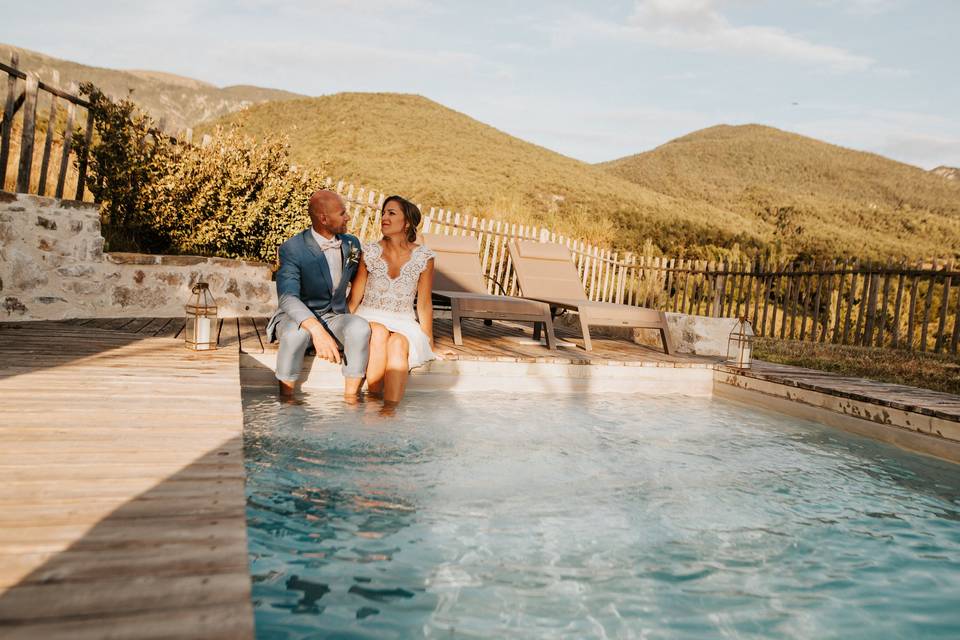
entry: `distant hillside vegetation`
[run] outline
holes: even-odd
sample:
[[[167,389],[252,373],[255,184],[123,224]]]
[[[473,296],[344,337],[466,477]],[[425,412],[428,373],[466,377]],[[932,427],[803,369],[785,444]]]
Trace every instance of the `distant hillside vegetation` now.
[[[42,81],[51,82],[54,69],[60,72],[60,86],[64,88],[71,82],[90,81],[107,94],[125,98],[129,90],[133,89],[132,98],[156,120],[166,117],[166,128],[170,131],[193,126],[201,121],[218,117],[256,103],[300,97],[298,94],[280,90],[241,85],[221,88],[198,80],[161,72],[132,70],[128,71],[99,68],[59,59],[8,44],[0,44],[0,60],[9,64],[11,51],[18,51],[20,58],[19,65],[21,69],[37,73]]]
[[[314,98],[262,104],[222,118],[214,124],[241,124],[247,133],[261,137],[281,132],[289,135],[293,160],[302,166],[329,166],[336,176],[352,182],[403,194],[424,204],[521,223],[543,225],[573,235],[633,250],[648,237],[664,249],[679,250],[688,245],[728,247],[738,242],[745,247],[760,247],[770,237],[773,228],[762,220],[679,199],[633,184],[596,167],[518,139],[418,95],[375,93],[346,93]]]
[[[931,170],[931,173],[952,180],[960,180],[960,168],[944,166],[940,166]]]
[[[777,228],[777,235],[785,244],[819,256],[844,255],[872,258],[960,255],[960,184],[929,172],[873,154],[850,150],[806,137],[759,125],[739,126],[717,126],[689,134],[647,152],[598,165],[613,174],[647,188],[679,198],[732,210],[746,217],[765,221]]]

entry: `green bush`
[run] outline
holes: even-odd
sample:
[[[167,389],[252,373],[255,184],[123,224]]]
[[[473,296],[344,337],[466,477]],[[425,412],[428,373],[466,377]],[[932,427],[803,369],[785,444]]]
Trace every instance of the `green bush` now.
[[[311,193],[324,183],[321,170],[302,171],[290,165],[288,140],[280,136],[258,141],[244,134],[240,126],[216,129],[205,146],[181,144],[161,133],[150,119],[128,99],[113,101],[88,83],[80,88],[94,106],[96,134],[89,150],[91,191],[101,206],[101,214],[109,249],[193,254],[274,261],[279,244],[308,225],[307,201]]]

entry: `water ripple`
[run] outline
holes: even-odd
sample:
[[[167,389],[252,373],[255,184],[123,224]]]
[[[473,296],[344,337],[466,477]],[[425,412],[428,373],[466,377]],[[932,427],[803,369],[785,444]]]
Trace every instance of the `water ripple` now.
[[[622,396],[456,396],[413,393],[392,421],[324,395],[285,405],[266,395],[247,394],[244,399],[250,555],[258,638],[369,637],[574,638],[653,637],[956,637],[960,632],[960,476],[959,468],[810,423],[707,399]]]

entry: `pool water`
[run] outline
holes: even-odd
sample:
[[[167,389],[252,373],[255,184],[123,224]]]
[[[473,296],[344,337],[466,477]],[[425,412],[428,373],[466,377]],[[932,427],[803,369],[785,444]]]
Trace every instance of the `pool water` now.
[[[411,393],[394,418],[379,417],[375,403],[348,406],[334,394],[313,394],[294,404],[281,404],[273,394],[250,392],[244,398],[250,557],[257,638],[769,638],[960,638],[960,468],[812,423],[715,399],[671,396]]]

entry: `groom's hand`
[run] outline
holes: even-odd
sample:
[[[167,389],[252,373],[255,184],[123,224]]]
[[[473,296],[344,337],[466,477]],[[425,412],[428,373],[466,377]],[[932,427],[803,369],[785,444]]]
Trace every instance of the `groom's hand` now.
[[[321,359],[339,364],[341,363],[341,358],[338,344],[330,334],[316,318],[311,318],[302,322],[301,327],[310,333],[317,357]]]

